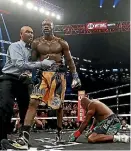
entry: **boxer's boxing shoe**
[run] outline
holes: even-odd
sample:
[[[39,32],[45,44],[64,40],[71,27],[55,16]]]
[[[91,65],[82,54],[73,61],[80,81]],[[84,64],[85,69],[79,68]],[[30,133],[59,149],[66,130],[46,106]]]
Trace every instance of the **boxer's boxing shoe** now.
[[[4,139],[1,141],[1,145],[3,150],[11,149],[16,150],[28,150],[28,143],[23,139],[25,138],[20,137],[22,138],[19,138],[13,141],[11,140]]]
[[[130,142],[130,136],[123,134],[121,135],[114,135],[114,137],[113,141],[115,142],[128,143]]]
[[[57,144],[64,144],[65,142],[66,141],[62,140],[62,131],[58,132],[57,131],[55,139]]]
[[[62,139],[62,135],[61,137],[62,133],[60,130],[60,132],[56,132],[56,134],[55,138],[56,142],[60,142]]]

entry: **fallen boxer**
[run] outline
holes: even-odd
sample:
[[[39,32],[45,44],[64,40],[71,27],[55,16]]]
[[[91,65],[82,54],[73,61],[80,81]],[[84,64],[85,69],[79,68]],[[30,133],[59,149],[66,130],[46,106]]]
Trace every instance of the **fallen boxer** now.
[[[73,142],[77,140],[79,136],[80,136],[87,126],[92,117],[94,117],[93,125],[90,128],[90,129],[86,135],[87,139],[89,143],[109,142],[123,142],[127,143],[130,141],[130,137],[124,134],[125,135],[117,135],[118,131],[119,132],[121,125],[119,120],[117,117],[110,108],[103,103],[97,100],[90,100],[90,99],[86,97],[81,99],[81,105],[86,112],[86,114],[85,118],[80,127],[77,131],[70,135],[69,140],[69,141]],[[96,123],[96,127],[94,127],[94,123]]]

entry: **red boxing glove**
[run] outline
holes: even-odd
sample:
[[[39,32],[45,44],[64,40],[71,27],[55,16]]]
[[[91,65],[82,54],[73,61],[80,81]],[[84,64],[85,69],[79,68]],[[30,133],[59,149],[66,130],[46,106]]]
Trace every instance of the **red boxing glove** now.
[[[81,134],[79,130],[78,129],[75,133],[74,131],[74,135],[77,139]]]

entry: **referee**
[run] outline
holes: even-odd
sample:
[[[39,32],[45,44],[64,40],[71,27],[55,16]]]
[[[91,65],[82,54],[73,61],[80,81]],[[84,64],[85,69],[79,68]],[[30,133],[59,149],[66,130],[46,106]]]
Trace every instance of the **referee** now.
[[[13,112],[13,106],[15,98],[16,98],[18,104],[20,117],[21,121],[19,122],[23,125],[26,112],[27,111],[30,99],[29,88],[30,81],[28,76],[23,74],[26,71],[38,68],[50,67],[50,66],[55,62],[50,60],[50,61],[46,59],[40,62],[28,62],[31,58],[31,51],[32,53],[31,47],[30,47],[33,40],[33,32],[32,28],[28,26],[25,26],[21,28],[20,33],[20,41],[11,44],[8,49],[7,54],[6,61],[5,65],[2,70],[2,76],[0,76],[0,141],[3,139],[7,139],[8,130],[10,125],[11,119]]]

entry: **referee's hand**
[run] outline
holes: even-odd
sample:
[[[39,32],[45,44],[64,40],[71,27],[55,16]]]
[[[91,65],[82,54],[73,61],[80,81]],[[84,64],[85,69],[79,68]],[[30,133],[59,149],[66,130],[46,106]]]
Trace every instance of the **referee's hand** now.
[[[47,67],[49,67],[55,63],[55,61],[53,60],[44,59],[41,63],[42,68],[49,66]]]

